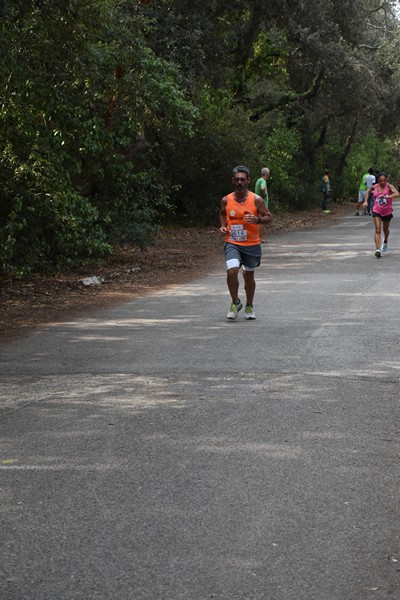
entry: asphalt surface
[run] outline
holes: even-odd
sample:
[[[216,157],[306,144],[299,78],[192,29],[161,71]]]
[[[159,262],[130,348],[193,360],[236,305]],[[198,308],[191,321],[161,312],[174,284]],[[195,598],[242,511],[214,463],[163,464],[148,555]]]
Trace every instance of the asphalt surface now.
[[[349,216],[326,229],[277,235],[265,246],[263,263],[257,273],[256,321],[225,321],[229,305],[223,262],[207,277],[73,322],[55,324],[0,349],[0,596],[2,600],[144,600],[257,600],[355,600],[400,598],[399,487],[400,271],[400,217],[393,220],[388,254],[379,260],[373,256],[372,218]]]

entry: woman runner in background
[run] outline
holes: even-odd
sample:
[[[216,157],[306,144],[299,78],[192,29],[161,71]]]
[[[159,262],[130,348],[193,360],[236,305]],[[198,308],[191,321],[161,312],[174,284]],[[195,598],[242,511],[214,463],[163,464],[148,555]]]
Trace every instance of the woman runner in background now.
[[[387,182],[387,178],[385,173],[381,172],[378,176],[378,182],[368,190],[364,203],[364,210],[367,208],[369,196],[373,193],[373,204],[372,211],[375,227],[374,239],[376,248],[375,255],[378,259],[388,250],[389,227],[390,221],[393,216],[392,200],[399,197],[399,193],[392,185]],[[381,226],[384,234],[383,244],[381,244]]]

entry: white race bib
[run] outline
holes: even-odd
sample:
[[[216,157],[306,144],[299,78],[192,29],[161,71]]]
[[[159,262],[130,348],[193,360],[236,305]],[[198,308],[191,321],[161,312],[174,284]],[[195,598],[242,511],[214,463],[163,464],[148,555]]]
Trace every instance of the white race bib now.
[[[230,232],[230,240],[233,242],[240,242],[247,241],[247,231],[242,223],[237,225],[231,225]]]

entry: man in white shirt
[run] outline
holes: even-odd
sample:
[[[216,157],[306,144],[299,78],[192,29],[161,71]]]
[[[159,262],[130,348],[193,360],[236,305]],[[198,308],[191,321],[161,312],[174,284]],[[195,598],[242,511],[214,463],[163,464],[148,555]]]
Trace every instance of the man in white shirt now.
[[[368,171],[368,174],[365,179],[365,183],[367,188],[367,191],[371,189],[371,188],[376,182],[376,178],[374,174],[374,169],[370,168]],[[368,215],[372,215],[373,198],[373,194],[371,192],[368,199],[367,212]]]

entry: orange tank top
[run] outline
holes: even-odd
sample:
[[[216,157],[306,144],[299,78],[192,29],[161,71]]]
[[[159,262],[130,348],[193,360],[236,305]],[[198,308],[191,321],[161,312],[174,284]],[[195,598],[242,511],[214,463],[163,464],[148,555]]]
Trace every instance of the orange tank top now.
[[[235,244],[245,246],[250,246],[260,244],[259,228],[258,224],[247,223],[244,219],[245,211],[248,211],[257,216],[258,216],[258,210],[255,204],[255,194],[249,191],[245,202],[240,203],[235,200],[234,193],[228,194],[226,209],[228,234],[227,232],[226,241]]]

